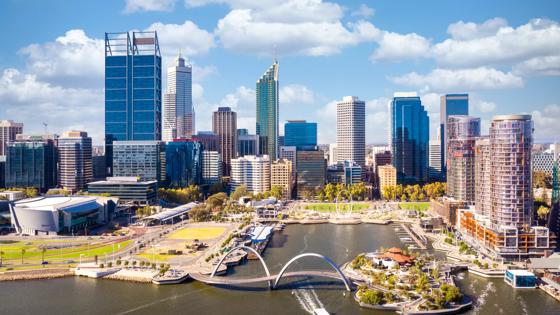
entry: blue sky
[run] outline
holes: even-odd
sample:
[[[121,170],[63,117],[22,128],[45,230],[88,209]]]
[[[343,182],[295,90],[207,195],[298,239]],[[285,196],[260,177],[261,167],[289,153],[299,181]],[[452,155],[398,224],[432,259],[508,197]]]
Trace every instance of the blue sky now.
[[[533,113],[537,141],[554,141],[560,134],[560,1],[399,1],[219,0],[36,1],[0,1],[0,118],[25,122],[25,132],[41,132],[45,121],[51,133],[75,128],[88,131],[99,144],[103,138],[103,32],[156,29],[158,33],[165,65],[181,50],[193,65],[194,99],[198,130],[211,129],[211,112],[219,106],[232,106],[238,113],[238,125],[254,131],[255,112],[254,83],[270,64],[275,50],[280,63],[280,120],[305,119],[319,122],[319,142],[326,143],[335,142],[335,103],[345,95],[355,95],[367,101],[367,143],[383,143],[387,139],[387,103],[395,91],[418,91],[431,117],[431,135],[435,137],[439,111],[439,94],[469,92],[471,114],[482,117],[485,132],[493,115],[512,113]]]

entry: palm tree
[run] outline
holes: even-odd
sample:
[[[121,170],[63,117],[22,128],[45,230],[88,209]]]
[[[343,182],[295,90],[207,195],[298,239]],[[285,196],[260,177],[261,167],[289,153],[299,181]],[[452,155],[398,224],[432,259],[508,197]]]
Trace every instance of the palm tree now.
[[[21,249],[21,264],[25,263],[24,262],[24,256],[26,252],[26,251],[25,249]]]

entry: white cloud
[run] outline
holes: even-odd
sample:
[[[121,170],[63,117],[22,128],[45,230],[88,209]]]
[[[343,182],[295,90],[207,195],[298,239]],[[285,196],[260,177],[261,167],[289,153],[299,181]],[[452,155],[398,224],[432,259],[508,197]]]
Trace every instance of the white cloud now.
[[[219,21],[215,33],[224,47],[237,52],[270,55],[275,52],[281,55],[293,54],[313,56],[331,55],[338,53],[347,46],[352,46],[365,41],[370,41],[377,36],[379,31],[369,22],[361,21],[354,23],[349,23],[346,27],[339,21],[303,22],[292,23],[282,22],[268,22],[257,19],[254,12],[249,9],[234,9]]]
[[[49,132],[59,133],[79,126],[90,134],[98,144],[103,142],[103,130],[102,126],[104,119],[103,93],[101,89],[67,88],[40,81],[35,75],[23,73],[16,69],[5,69],[0,78],[0,101],[2,105],[0,115],[24,123],[24,133],[42,133],[42,122],[48,123]]]
[[[287,104],[294,104],[298,105],[314,103],[315,99],[314,92],[307,88],[306,86],[298,84],[291,84],[280,87],[280,91],[279,100],[282,105]]]
[[[430,41],[416,33],[402,34],[384,31],[378,42],[379,46],[370,57],[371,61],[390,60],[395,60],[410,59],[428,56],[430,48]]]
[[[151,25],[145,30],[153,30],[157,31],[161,51],[165,54],[169,54],[169,56],[176,56],[180,51],[187,56],[199,55],[207,53],[211,48],[215,47],[214,36],[209,32],[200,28],[194,23],[191,21],[187,20],[182,24],[166,24],[158,22]]]
[[[358,16],[366,18],[372,17],[375,13],[375,9],[371,8],[365,4],[361,4],[357,10],[353,11],[351,15],[354,16]]]
[[[556,104],[552,104],[546,106],[541,110],[532,111],[532,117],[534,121],[535,127],[535,137],[552,141],[558,140],[560,133],[560,105]]]
[[[560,44],[560,25],[554,21],[543,19],[532,19],[528,23],[515,28],[503,25],[492,20],[486,22],[479,26],[474,26],[473,34],[467,34],[462,26],[462,32],[454,30],[454,36],[459,36],[459,39],[448,39],[435,45],[432,50],[433,56],[440,65],[459,67],[471,67],[495,65],[509,65],[537,57],[558,55],[558,48]],[[484,27],[489,24],[493,24],[493,27]],[[477,36],[484,32],[486,36]],[[487,30],[481,31],[481,27]],[[492,30],[495,34],[490,34]]]
[[[124,13],[132,13],[140,11],[164,11],[168,12],[173,10],[176,2],[176,0],[125,0],[125,4]]]
[[[480,24],[478,24],[471,22],[466,23],[462,21],[448,25],[448,32],[454,39],[459,40],[466,40],[490,36],[495,34],[501,28],[507,26],[507,21],[502,18],[497,17],[488,20]]]
[[[388,78],[394,83],[409,86],[421,87],[425,90],[439,91],[452,90],[477,90],[492,89],[513,88],[522,87],[524,83],[522,78],[517,76],[510,72],[503,72],[492,68],[480,67],[479,68],[454,70],[437,68],[425,75],[419,74],[415,72],[409,73],[402,76]]]
[[[523,76],[534,76],[538,75],[547,76],[560,76],[560,54],[555,56],[536,57],[522,62],[513,66],[513,73]]]
[[[103,40],[88,37],[84,31],[80,29],[74,29],[66,32],[64,36],[57,37],[55,41],[42,44],[32,44],[21,49],[19,52],[27,57],[27,67],[29,71],[35,74],[41,79],[46,79],[52,82],[73,85],[101,85],[104,71],[104,44]]]

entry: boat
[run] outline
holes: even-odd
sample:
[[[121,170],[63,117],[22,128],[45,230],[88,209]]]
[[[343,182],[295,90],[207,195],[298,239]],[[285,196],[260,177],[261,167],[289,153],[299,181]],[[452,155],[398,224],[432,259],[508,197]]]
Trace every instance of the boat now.
[[[313,311],[315,315],[329,315],[329,313],[323,308],[315,308]]]
[[[182,270],[171,269],[163,275],[158,274],[152,278],[152,283],[160,285],[177,284],[181,283],[186,280],[189,276],[188,273]]]

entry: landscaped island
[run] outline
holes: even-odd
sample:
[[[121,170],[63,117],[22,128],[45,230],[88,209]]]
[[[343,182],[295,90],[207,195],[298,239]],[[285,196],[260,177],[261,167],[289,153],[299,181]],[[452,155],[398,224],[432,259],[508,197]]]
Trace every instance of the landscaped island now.
[[[472,305],[455,284],[448,272],[441,272],[436,261],[429,256],[423,256],[419,257],[397,248],[391,248],[373,253],[360,254],[346,266],[345,271],[351,278],[360,284],[355,296],[356,301],[363,307],[377,309],[400,311],[406,314],[445,313],[453,313],[467,309]]]

